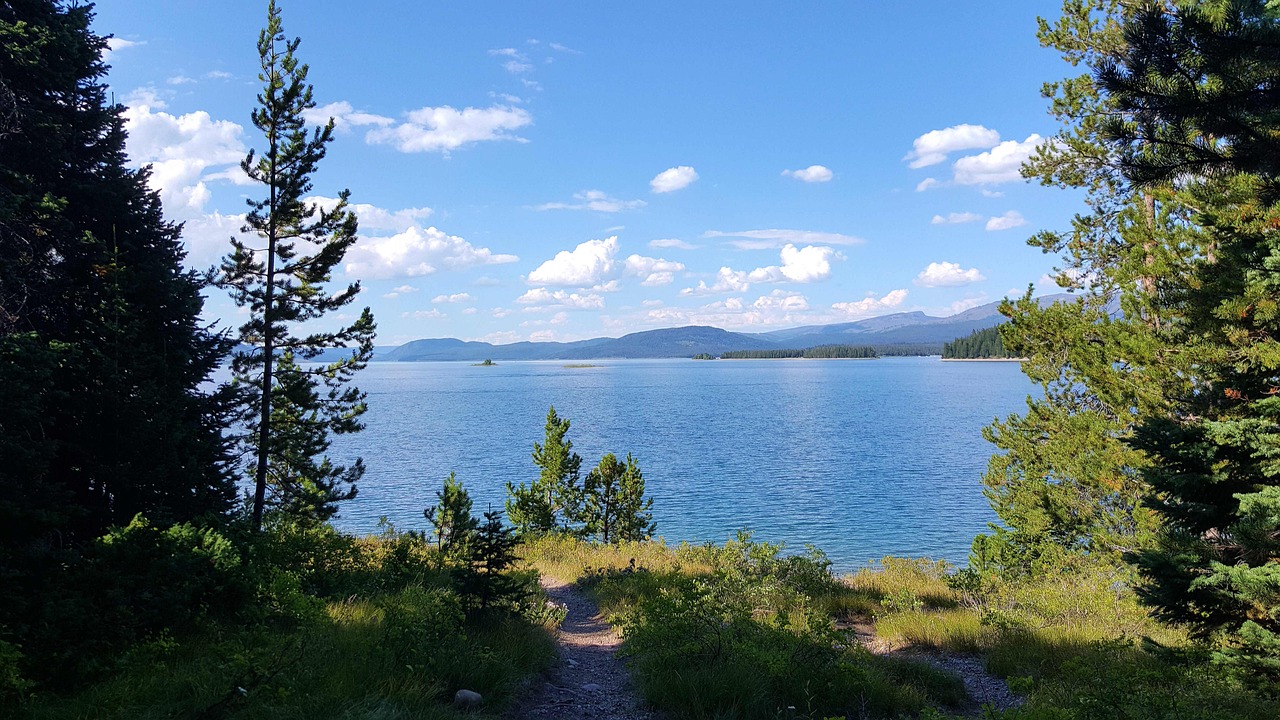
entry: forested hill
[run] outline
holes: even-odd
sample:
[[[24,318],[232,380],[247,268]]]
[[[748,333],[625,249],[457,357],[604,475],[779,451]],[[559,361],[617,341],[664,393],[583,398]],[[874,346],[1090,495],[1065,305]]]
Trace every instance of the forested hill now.
[[[897,313],[854,322],[801,327],[758,334],[738,333],[707,326],[689,326],[637,332],[617,338],[596,338],[572,342],[523,342],[499,345],[451,338],[422,339],[376,352],[375,361],[439,361],[524,360],[691,357],[698,354],[718,355],[736,351],[765,351],[824,346],[865,346],[875,348],[880,355],[938,354],[944,344],[968,333],[993,327],[1005,319],[998,312],[999,302],[993,302],[947,317],[933,317],[920,312]],[[1040,304],[1050,304],[1070,297],[1064,293],[1039,298]]]
[[[998,326],[994,326],[973,333],[944,344],[942,353],[943,359],[1005,359],[1010,357],[1003,347]]]

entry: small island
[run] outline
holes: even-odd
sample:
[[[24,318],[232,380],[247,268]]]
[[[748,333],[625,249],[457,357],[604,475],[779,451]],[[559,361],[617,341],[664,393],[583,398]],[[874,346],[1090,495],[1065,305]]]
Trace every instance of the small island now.
[[[487,358],[482,362],[478,363],[474,363],[473,366],[486,367],[490,367],[498,365],[491,359]]]

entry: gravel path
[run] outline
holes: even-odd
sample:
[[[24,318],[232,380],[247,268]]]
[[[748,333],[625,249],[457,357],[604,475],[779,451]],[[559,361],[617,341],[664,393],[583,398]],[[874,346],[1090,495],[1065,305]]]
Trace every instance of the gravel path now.
[[[616,654],[621,644],[620,637],[599,614],[598,608],[582,591],[552,578],[542,578],[543,586],[552,601],[567,607],[567,615],[557,634],[561,662],[506,715],[509,720],[661,720],[661,715],[644,707],[631,684],[626,666]]]
[[[997,710],[1005,710],[1021,706],[1024,699],[1011,691],[1006,681],[987,672],[982,658],[976,655],[948,652],[940,650],[914,647],[896,648],[877,636],[873,625],[860,621],[848,628],[862,645],[876,655],[899,657],[924,663],[959,676],[970,699],[970,704],[963,710],[965,717],[984,718],[984,708],[990,706]]]

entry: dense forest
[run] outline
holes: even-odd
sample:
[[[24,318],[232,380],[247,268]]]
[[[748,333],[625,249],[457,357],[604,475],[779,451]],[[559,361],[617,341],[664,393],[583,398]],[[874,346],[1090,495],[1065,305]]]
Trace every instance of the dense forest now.
[[[942,352],[943,359],[983,359],[1008,358],[1009,356],[1005,351],[1001,340],[999,326],[976,331],[969,335],[944,344]]]
[[[256,47],[262,82],[251,117],[257,148],[246,156],[249,244],[231,242],[220,268],[206,274],[185,269],[181,227],[166,221],[148,171],[128,168],[122,107],[107,100],[104,36],[94,32],[92,6],[55,0],[0,0],[0,714],[6,717],[316,717],[391,718],[502,715],[556,662],[553,632],[567,608],[547,601],[538,577],[556,576],[588,594],[620,630],[636,687],[650,705],[678,718],[983,717],[1017,720],[1102,720],[1116,717],[1274,720],[1280,700],[1280,100],[1280,8],[1268,0],[1204,0],[1175,3],[1065,0],[1060,18],[1040,21],[1038,38],[1077,74],[1043,88],[1060,129],[1023,167],[1025,177],[1086,197],[1069,229],[1040,231],[1029,242],[1057,259],[1059,283],[1074,299],[1042,306],[1028,293],[1002,304],[998,343],[1040,388],[1023,413],[995,421],[985,434],[996,449],[982,482],[998,521],[974,540],[967,567],[892,557],[840,579],[817,547],[795,554],[743,534],[724,544],[670,546],[652,538],[657,529],[638,458],[607,453],[585,475],[565,418],[550,408],[527,482],[509,484],[506,508],[476,515],[464,483],[450,474],[423,513],[431,533],[386,528],[374,537],[343,535],[328,521],[358,490],[364,463],[336,464],[327,455],[333,435],[361,432],[367,397],[353,383],[372,352],[375,318],[354,308],[360,283],[331,287],[330,276],[358,236],[359,221],[344,189],[325,210],[303,200],[335,131],[303,119],[315,107],[308,72],[273,0]],[[944,661],[974,657],[1016,700],[981,708]],[[224,291],[244,309],[234,330],[207,324],[202,298]],[[876,357],[874,349],[832,345],[816,357]],[[480,692],[485,706],[450,707],[460,689]],[[332,346],[347,350],[330,362],[311,362]]]
[[[869,346],[839,345],[824,345],[803,349],[776,349],[724,351],[720,355],[720,359],[791,359],[800,358],[823,359],[873,359],[879,357],[877,350]]]

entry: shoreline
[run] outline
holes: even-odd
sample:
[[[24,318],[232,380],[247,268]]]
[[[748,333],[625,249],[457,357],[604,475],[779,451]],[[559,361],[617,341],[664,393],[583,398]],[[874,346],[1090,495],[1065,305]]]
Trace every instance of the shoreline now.
[[[940,358],[944,362],[1022,362],[1028,360],[1028,358]]]

